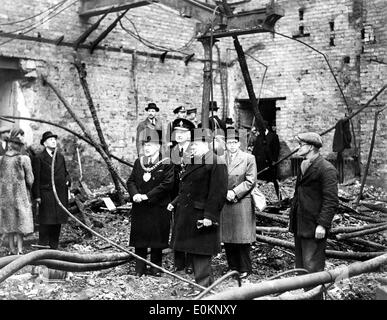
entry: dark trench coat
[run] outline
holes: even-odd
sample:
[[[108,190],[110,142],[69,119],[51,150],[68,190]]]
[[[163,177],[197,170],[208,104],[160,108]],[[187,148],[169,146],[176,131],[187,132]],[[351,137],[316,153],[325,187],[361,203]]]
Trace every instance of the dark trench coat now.
[[[167,164],[161,164],[154,169],[151,173],[151,179],[147,182],[143,180],[144,169],[142,167],[138,158],[134,164],[133,170],[127,182],[128,190],[131,197],[137,194],[146,194],[149,199],[138,203],[133,202],[131,218],[130,245],[139,248],[164,248],[168,247],[171,218],[171,213],[166,209],[171,200],[170,194],[172,190],[174,181],[174,174],[173,165],[166,161]]]
[[[182,176],[178,195],[173,201],[175,212],[174,227],[172,237],[171,246],[174,250],[183,251],[189,253],[207,255],[213,255],[220,252],[220,227],[215,225],[208,227],[197,228],[197,220],[201,220],[207,218],[218,224],[220,223],[220,213],[224,205],[226,198],[228,181],[227,168],[224,161],[216,161],[213,152],[208,152],[205,157],[205,161],[201,164],[197,163],[188,165],[185,172]]]
[[[301,169],[297,179],[296,186],[291,209],[289,215],[290,219],[289,230],[297,236],[307,238],[314,238],[317,225],[320,225],[329,230],[334,216],[337,211],[339,203],[338,194],[338,176],[337,171],[334,166],[320,155],[312,163],[303,176],[301,174]]]
[[[57,203],[52,189],[51,176],[51,171],[52,157],[44,150],[33,158],[32,163],[33,173],[35,178],[32,190],[33,199],[41,198],[41,202],[39,210],[38,220],[39,224],[62,224],[67,222],[68,216],[64,210]],[[55,163],[54,180],[57,193],[60,200],[65,207],[68,208],[68,187],[67,182],[70,186],[70,177],[66,167],[64,156],[58,152],[57,153]]]

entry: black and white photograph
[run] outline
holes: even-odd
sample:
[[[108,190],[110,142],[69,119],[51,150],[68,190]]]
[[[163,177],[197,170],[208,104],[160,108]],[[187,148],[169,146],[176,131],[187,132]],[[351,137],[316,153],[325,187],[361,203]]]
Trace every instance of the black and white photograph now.
[[[387,301],[387,0],[0,0],[0,302],[28,301],[71,302],[101,301],[122,302],[145,319],[206,319],[215,318],[242,319],[269,302],[271,313],[285,301],[297,301],[296,314],[307,303],[317,303],[315,312],[329,301]]]

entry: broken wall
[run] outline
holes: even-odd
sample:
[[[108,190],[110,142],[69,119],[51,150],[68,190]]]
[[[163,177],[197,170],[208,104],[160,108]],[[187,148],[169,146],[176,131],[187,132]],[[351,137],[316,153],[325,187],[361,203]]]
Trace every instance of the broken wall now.
[[[2,25],[2,32],[12,33],[36,23],[37,28],[15,39],[11,36],[0,32],[0,56],[19,58],[22,70],[28,77],[20,80],[19,84],[28,110],[21,114],[54,122],[81,134],[80,130],[52,90],[42,84],[39,78],[43,74],[58,88],[88,129],[95,132],[91,117],[73,61],[75,56],[86,64],[87,78],[91,92],[107,142],[112,153],[132,163],[136,159],[135,134],[137,124],[146,117],[145,107],[150,102],[155,102],[160,108],[159,117],[166,123],[172,120],[173,116],[172,110],[180,105],[201,109],[203,69],[202,52],[202,45],[193,38],[196,21],[181,18],[177,13],[169,9],[155,5],[130,10],[122,21],[124,28],[130,30],[138,37],[137,41],[118,25],[101,43],[99,47],[91,54],[87,46],[111,24],[118,14],[112,12],[76,51],[73,46],[78,37],[101,17],[92,17],[86,21],[79,18],[76,3],[60,13],[54,11],[53,18],[40,25],[45,14],[19,24],[7,24],[43,12],[58,1],[15,1],[7,0],[2,2],[0,21]],[[59,140],[67,158],[73,177],[77,178],[79,174],[76,152],[77,145],[81,152],[83,175],[91,187],[109,183],[111,179],[104,163],[98,154],[89,146],[64,130],[44,124],[29,122],[34,150],[41,150],[39,143],[42,133],[47,130],[53,131],[59,135]],[[149,48],[150,44],[169,51],[164,62],[160,62],[160,56],[164,51]],[[131,170],[127,166],[117,164],[125,180]],[[220,100],[220,89],[215,84],[213,97]],[[195,53],[193,59],[186,63],[184,59],[189,53]],[[73,2],[68,0],[62,9]]]
[[[386,37],[386,1],[375,0],[367,1],[352,0],[326,1],[296,1],[280,0],[275,2],[285,10],[285,15],[277,23],[275,29],[279,34],[261,33],[239,37],[241,43],[245,52],[256,95],[265,98],[287,97],[277,101],[277,133],[284,144],[283,155],[290,149],[297,147],[294,137],[297,133],[304,131],[322,132],[332,127],[351,110],[355,111],[367,102],[386,82]],[[238,105],[234,100],[248,98],[232,41],[222,41],[223,56],[228,62],[228,88],[230,107],[236,117],[238,112]],[[354,129],[360,152],[362,167],[366,164],[372,132],[375,111],[379,108],[385,107],[387,94],[383,93],[370,108],[353,119]],[[370,174],[386,185],[387,165],[385,138],[387,134],[385,112],[380,118]],[[335,159],[337,154],[332,152],[333,131],[323,137],[324,145],[321,152],[328,158]],[[246,3],[240,10],[249,10],[263,6],[269,2],[256,0]],[[325,55],[331,66],[345,97],[344,99],[323,55]],[[281,164],[281,175],[289,175],[289,162]],[[351,161],[353,153],[353,149],[344,151],[344,157]],[[266,73],[262,89],[261,84],[266,68]],[[303,41],[305,45],[294,40]]]

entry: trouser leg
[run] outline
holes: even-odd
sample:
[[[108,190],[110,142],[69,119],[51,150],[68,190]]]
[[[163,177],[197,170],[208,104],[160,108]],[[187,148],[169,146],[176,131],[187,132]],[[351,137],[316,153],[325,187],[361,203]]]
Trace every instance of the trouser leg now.
[[[50,245],[49,244],[49,225],[43,224],[39,224],[39,242],[38,240],[39,245],[46,246]]]
[[[237,270],[238,272],[238,267],[239,267],[236,255],[235,249],[235,245],[232,243],[224,243],[224,245],[226,256],[227,262],[230,270]]]
[[[146,270],[146,263],[138,259],[136,259],[135,272],[137,273],[144,274]],[[135,254],[145,259],[147,258],[147,248],[137,248],[136,246],[135,250]]]
[[[160,248],[151,248],[151,262],[159,266],[162,266],[162,249]],[[155,272],[160,271],[160,270],[153,267],[152,266],[152,270]]]
[[[54,225],[49,225],[49,245],[51,249],[57,249],[59,244],[59,240],[61,228],[61,224],[56,224]]]
[[[182,251],[179,251],[175,250],[174,253],[174,263],[176,270],[182,270],[185,268],[186,264],[186,253]]]
[[[207,287],[211,285],[212,281],[211,270],[211,258],[213,258],[209,255],[206,255],[192,254],[193,267],[195,280],[197,284]]]
[[[239,256],[239,272],[243,273],[244,272],[252,273],[252,266],[250,254],[250,244],[237,244]]]
[[[295,238],[297,245],[296,243],[296,267],[306,269],[310,273],[318,272],[324,270],[325,266],[325,256],[326,242],[326,238],[322,239],[309,239],[297,237]],[[314,299],[318,300],[323,299],[323,294],[321,291]],[[309,290],[313,288],[308,287],[304,290]],[[298,259],[298,266],[297,264]]]
[[[192,255],[190,253],[186,253],[185,258],[185,266],[186,272],[191,273],[192,273],[193,268]]]

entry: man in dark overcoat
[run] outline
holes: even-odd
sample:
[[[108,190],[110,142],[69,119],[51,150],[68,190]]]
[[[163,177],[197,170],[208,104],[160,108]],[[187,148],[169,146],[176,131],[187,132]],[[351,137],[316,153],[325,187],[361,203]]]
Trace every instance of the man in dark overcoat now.
[[[139,157],[144,155],[143,154],[143,145],[142,143],[144,139],[144,135],[146,134],[147,130],[147,129],[162,130],[163,130],[163,124],[162,122],[156,115],[160,110],[158,106],[155,103],[151,102],[153,103],[149,103],[145,110],[148,114],[146,119],[145,119],[139,123],[136,129],[136,146],[137,152]]]
[[[219,108],[216,101],[209,101],[209,124],[208,128],[210,128],[214,133],[214,137],[218,134],[223,135],[223,137],[226,133],[226,125],[224,121],[219,118],[218,113]],[[199,123],[197,127],[202,128],[203,127],[202,123]]]
[[[173,121],[172,125],[174,137],[177,144],[171,149],[171,160],[174,166],[174,187],[171,194],[173,199],[177,197],[179,188],[180,180],[181,177],[184,173],[187,165],[191,163],[191,133],[195,126],[191,121],[183,118],[178,118]],[[175,264],[174,272],[183,270],[190,275],[193,271],[192,266],[192,260],[189,254],[179,251],[174,251],[174,266]],[[176,220],[176,211],[173,216]],[[174,223],[173,228],[176,227]]]
[[[296,268],[303,268],[311,272],[316,272],[323,271],[325,267],[325,252],[328,234],[334,215],[337,211],[339,202],[338,197],[338,173],[334,166],[328,161],[323,158],[319,151],[322,146],[322,138],[316,133],[312,132],[300,133],[296,138],[299,143],[298,155],[306,158],[301,164],[300,171],[298,175],[290,215],[290,219],[289,230],[294,233],[295,241],[295,246]],[[318,298],[322,299],[322,293]]]
[[[171,200],[170,194],[174,183],[174,174],[173,165],[168,158],[161,158],[160,150],[162,137],[161,131],[148,129],[142,143],[143,145],[144,155],[136,160],[131,174],[127,182],[128,190],[133,202],[131,217],[130,246],[135,247],[135,253],[146,260],[148,248],[151,248],[151,262],[160,266],[162,265],[162,249],[167,248],[169,239],[171,217],[171,213],[167,210],[167,206]],[[140,277],[146,273],[146,265],[144,261],[137,259],[135,268],[136,276]],[[151,275],[159,277],[161,274],[157,268],[152,267],[150,270]]]
[[[193,141],[191,147],[194,155],[192,164],[187,165],[186,169],[181,178],[178,196],[173,201],[168,207],[169,211],[175,209],[176,215],[174,233],[172,237],[171,245],[174,250],[183,251],[191,254],[192,258],[195,281],[202,286],[208,286],[212,283],[211,270],[211,260],[212,256],[220,252],[220,232],[219,228],[220,218],[220,213],[226,200],[227,188],[227,167],[220,157],[217,157],[211,150],[210,144],[212,140],[212,135],[207,130],[195,129],[193,136]],[[198,134],[198,130],[203,133]]]
[[[52,133],[51,131],[43,132],[41,143],[45,148],[42,152],[37,154],[32,161],[33,173],[35,178],[32,190],[32,197],[39,206],[38,218],[39,228],[39,245],[50,246],[51,249],[58,249],[61,225],[67,222],[68,216],[64,210],[60,207],[55,198],[51,180],[52,157],[57,145],[57,135]],[[67,209],[68,206],[68,188],[71,182],[70,176],[67,170],[64,157],[61,153],[57,152],[54,167],[54,178],[56,191],[61,202]]]
[[[269,169],[257,175],[257,180],[262,180],[273,183],[278,200],[280,200],[280,194],[279,185],[277,179],[277,167],[272,165],[278,160],[280,149],[280,144],[278,135],[273,131],[272,131],[267,128],[266,127],[264,137],[257,129],[254,139],[252,139],[253,145],[252,154],[255,156],[258,174],[262,170],[267,167],[269,167]]]

